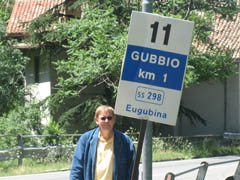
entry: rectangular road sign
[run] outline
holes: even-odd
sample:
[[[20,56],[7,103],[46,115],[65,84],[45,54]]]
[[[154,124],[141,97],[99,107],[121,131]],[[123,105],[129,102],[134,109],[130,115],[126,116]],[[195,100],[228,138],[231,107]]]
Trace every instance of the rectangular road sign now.
[[[183,83],[187,62],[189,50],[192,39],[193,22],[167,17],[162,16],[155,14],[133,11],[131,18],[130,26],[128,36],[128,41],[119,84],[117,98],[115,106],[115,110],[116,114],[140,119],[144,119],[170,125],[175,125],[176,123],[179,106],[182,92]]]

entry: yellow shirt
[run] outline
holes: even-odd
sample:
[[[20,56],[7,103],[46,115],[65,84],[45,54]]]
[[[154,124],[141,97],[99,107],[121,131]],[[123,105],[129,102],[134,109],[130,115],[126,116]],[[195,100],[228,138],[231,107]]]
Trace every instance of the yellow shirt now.
[[[99,137],[97,151],[97,156],[95,174],[95,180],[112,180],[113,174],[113,161],[114,153],[113,149],[114,145],[114,136],[113,136],[107,141],[102,137],[101,137],[99,132]]]

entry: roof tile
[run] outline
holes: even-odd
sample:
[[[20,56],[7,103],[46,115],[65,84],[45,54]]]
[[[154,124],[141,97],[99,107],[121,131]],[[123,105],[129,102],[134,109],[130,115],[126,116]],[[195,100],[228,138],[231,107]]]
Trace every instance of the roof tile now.
[[[56,5],[59,5],[67,0],[15,0],[15,2],[10,19],[9,20],[6,33],[11,36],[17,36],[15,35],[23,36],[27,26],[23,23],[29,22],[38,17],[42,14]],[[228,21],[224,19],[220,19],[217,15],[213,28],[214,30],[210,36],[214,43],[216,43],[218,47],[223,47],[226,49],[230,49],[234,51],[233,58],[240,58],[240,12],[235,15],[234,21]],[[208,47],[203,45],[199,45],[198,48],[202,51],[207,51]],[[240,0],[237,0],[238,5],[240,5]]]
[[[213,24],[213,31],[210,36],[211,40],[216,44],[216,47],[221,47],[225,49],[232,50],[233,52],[233,58],[238,59],[240,58],[240,13],[239,11],[234,17],[232,21],[230,20],[222,19],[218,16],[215,17],[215,20]],[[202,51],[207,51],[209,47],[201,44],[198,44],[198,49]],[[237,4],[240,5],[240,0],[237,0]]]
[[[8,24],[6,32],[8,36],[15,36],[19,35],[22,36],[25,32],[26,28],[26,24],[23,24],[29,22],[40,16],[40,15],[44,13],[55,6],[60,4],[64,2],[66,0],[15,0],[15,4],[14,4],[13,8]]]

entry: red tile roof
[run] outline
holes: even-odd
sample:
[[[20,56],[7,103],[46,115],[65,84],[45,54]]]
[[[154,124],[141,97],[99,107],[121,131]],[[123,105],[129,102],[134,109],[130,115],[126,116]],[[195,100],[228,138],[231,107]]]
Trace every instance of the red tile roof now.
[[[233,50],[233,58],[240,60],[240,12],[235,15],[233,20],[232,21],[224,19],[222,19],[218,17],[217,16],[215,22],[214,20],[213,32],[211,33],[210,37],[217,47],[222,47],[226,49]],[[208,47],[206,46],[199,45],[198,48],[199,50],[203,51],[207,51]],[[238,7],[240,4],[240,0],[237,0]]]
[[[42,14],[56,5],[57,5],[62,3],[67,0],[15,0],[15,2],[10,19],[8,24],[6,33],[10,36],[23,36],[25,32],[26,27],[24,27],[23,22],[29,22],[38,17]],[[223,47],[227,49],[230,49],[234,51],[233,58],[240,58],[240,11],[235,17],[235,21],[228,21],[223,19],[217,18],[214,24],[214,30],[210,37],[212,38],[213,42],[217,43],[217,46]],[[197,47],[202,51],[206,51],[207,49],[206,45]],[[240,5],[240,0],[237,0],[238,5]]]
[[[55,6],[60,4],[64,2],[66,0],[15,0],[15,2],[8,24],[7,28],[6,33],[9,36],[22,36],[25,32],[26,28],[26,24],[23,24],[33,20],[39,16]]]
[[[240,13],[238,13],[235,17],[235,21],[229,21],[221,19],[222,20],[218,19],[215,22],[214,31],[211,35],[211,37],[216,44],[217,42],[217,46],[226,48],[234,51],[233,57],[236,58],[240,58]]]

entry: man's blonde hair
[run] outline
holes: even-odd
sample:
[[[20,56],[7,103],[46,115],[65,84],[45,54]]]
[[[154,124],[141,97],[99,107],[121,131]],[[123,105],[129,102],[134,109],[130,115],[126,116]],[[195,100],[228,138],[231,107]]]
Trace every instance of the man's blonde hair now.
[[[97,116],[101,113],[100,112],[106,111],[104,112],[111,112],[114,117],[115,117],[114,109],[110,106],[106,105],[102,105],[98,106],[95,112],[95,117],[94,115],[95,119],[99,117]]]

